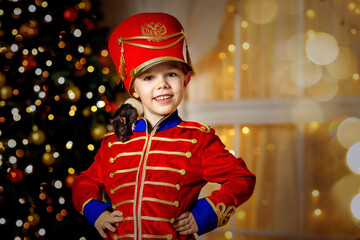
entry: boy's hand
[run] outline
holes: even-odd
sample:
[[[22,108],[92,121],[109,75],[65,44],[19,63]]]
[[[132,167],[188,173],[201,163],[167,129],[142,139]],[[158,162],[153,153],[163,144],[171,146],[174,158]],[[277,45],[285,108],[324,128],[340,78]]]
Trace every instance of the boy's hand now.
[[[123,213],[117,210],[112,212],[106,211],[102,212],[96,220],[94,225],[97,230],[102,237],[106,239],[107,235],[104,230],[106,230],[106,229],[111,231],[115,233],[116,229],[113,225],[113,224],[120,223],[123,219],[122,214]]]
[[[180,235],[186,235],[196,233],[198,232],[198,227],[196,223],[195,219],[192,213],[190,212],[186,212],[182,214],[175,220],[177,220],[173,225],[175,231],[179,232]]]

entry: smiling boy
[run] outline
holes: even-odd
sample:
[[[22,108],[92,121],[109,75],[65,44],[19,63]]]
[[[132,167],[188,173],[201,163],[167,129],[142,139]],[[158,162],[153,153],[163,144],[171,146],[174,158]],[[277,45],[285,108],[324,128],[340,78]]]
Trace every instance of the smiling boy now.
[[[183,28],[175,17],[163,13],[142,13],[128,18],[115,29],[109,40],[109,51],[128,92],[143,105],[144,115],[135,123],[133,132],[128,141],[119,141],[113,131],[104,137],[93,164],[77,178],[73,186],[73,200],[75,208],[85,216],[96,228],[101,236],[113,239],[194,239],[194,233],[201,235],[227,223],[238,207],[250,197],[254,189],[255,177],[247,168],[243,159],[235,157],[227,150],[213,129],[201,123],[184,121],[179,117],[177,108],[181,102],[193,72],[188,53]],[[221,188],[205,198],[198,199],[201,189],[208,182],[215,182],[221,184]],[[105,190],[109,195],[111,203],[103,202],[101,193]]]
[[[182,100],[187,86],[190,80],[191,76],[190,72],[185,73],[182,63],[176,62],[165,62],[152,67],[136,78],[132,87],[131,92],[133,97],[142,101],[144,113],[144,117],[152,127],[163,117],[175,111]]]

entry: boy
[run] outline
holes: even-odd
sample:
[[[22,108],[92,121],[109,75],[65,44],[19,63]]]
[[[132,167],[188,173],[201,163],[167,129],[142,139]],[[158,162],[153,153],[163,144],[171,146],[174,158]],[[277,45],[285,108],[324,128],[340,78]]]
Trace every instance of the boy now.
[[[247,168],[243,160],[236,158],[230,154],[212,129],[200,123],[182,121],[178,114],[177,110],[191,77],[192,69],[186,44],[183,28],[176,18],[164,13],[142,13],[131,17],[122,22],[114,31],[109,40],[109,49],[111,56],[130,95],[141,102],[145,115],[135,123],[130,138],[125,141],[119,141],[115,135],[118,129],[105,136],[93,164],[77,178],[73,186],[73,201],[76,209],[90,221],[104,238],[109,236],[113,239],[195,239],[193,233],[201,235],[227,223],[230,216],[234,214],[237,207],[251,196],[255,183],[255,177]],[[198,199],[200,190],[208,182],[216,182],[222,184],[221,188],[206,198]],[[112,204],[102,202],[102,193],[105,189],[109,196]],[[122,116],[121,121],[126,123],[126,118]]]

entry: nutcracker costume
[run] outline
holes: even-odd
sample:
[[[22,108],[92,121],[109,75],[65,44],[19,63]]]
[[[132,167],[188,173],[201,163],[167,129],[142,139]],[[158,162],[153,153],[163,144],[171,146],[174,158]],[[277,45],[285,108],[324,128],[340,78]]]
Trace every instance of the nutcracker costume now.
[[[108,232],[110,239],[195,239],[193,235],[181,236],[174,229],[172,225],[180,214],[191,210],[197,224],[200,235],[226,224],[239,206],[251,196],[255,183],[255,177],[247,168],[244,161],[229,153],[213,129],[201,123],[183,121],[178,115],[178,111],[174,111],[161,119],[152,129],[144,118],[140,118],[134,126],[133,133],[128,141],[120,142],[113,132],[108,133],[103,139],[92,165],[78,176],[73,186],[73,201],[75,208],[94,224],[98,216],[105,210],[120,210],[123,214],[124,220],[116,226],[116,233]],[[186,71],[192,71],[187,50],[183,28],[176,18],[164,13],[144,13],[128,18],[115,29],[109,40],[109,50],[113,60],[126,87],[130,93],[131,84],[134,77],[157,64],[168,61],[183,62]],[[205,198],[198,199],[200,190],[208,182],[221,183],[221,188]],[[103,190],[109,195],[111,202],[103,202]]]

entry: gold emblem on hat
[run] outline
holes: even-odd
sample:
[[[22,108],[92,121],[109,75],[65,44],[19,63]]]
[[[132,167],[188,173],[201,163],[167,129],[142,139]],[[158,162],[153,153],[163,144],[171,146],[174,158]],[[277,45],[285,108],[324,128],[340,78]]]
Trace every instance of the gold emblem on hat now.
[[[159,42],[164,40],[168,38],[165,36],[167,32],[165,25],[159,22],[155,23],[156,22],[149,22],[151,23],[147,23],[143,24],[141,28],[142,32],[143,35],[149,37],[148,40],[149,41]]]

